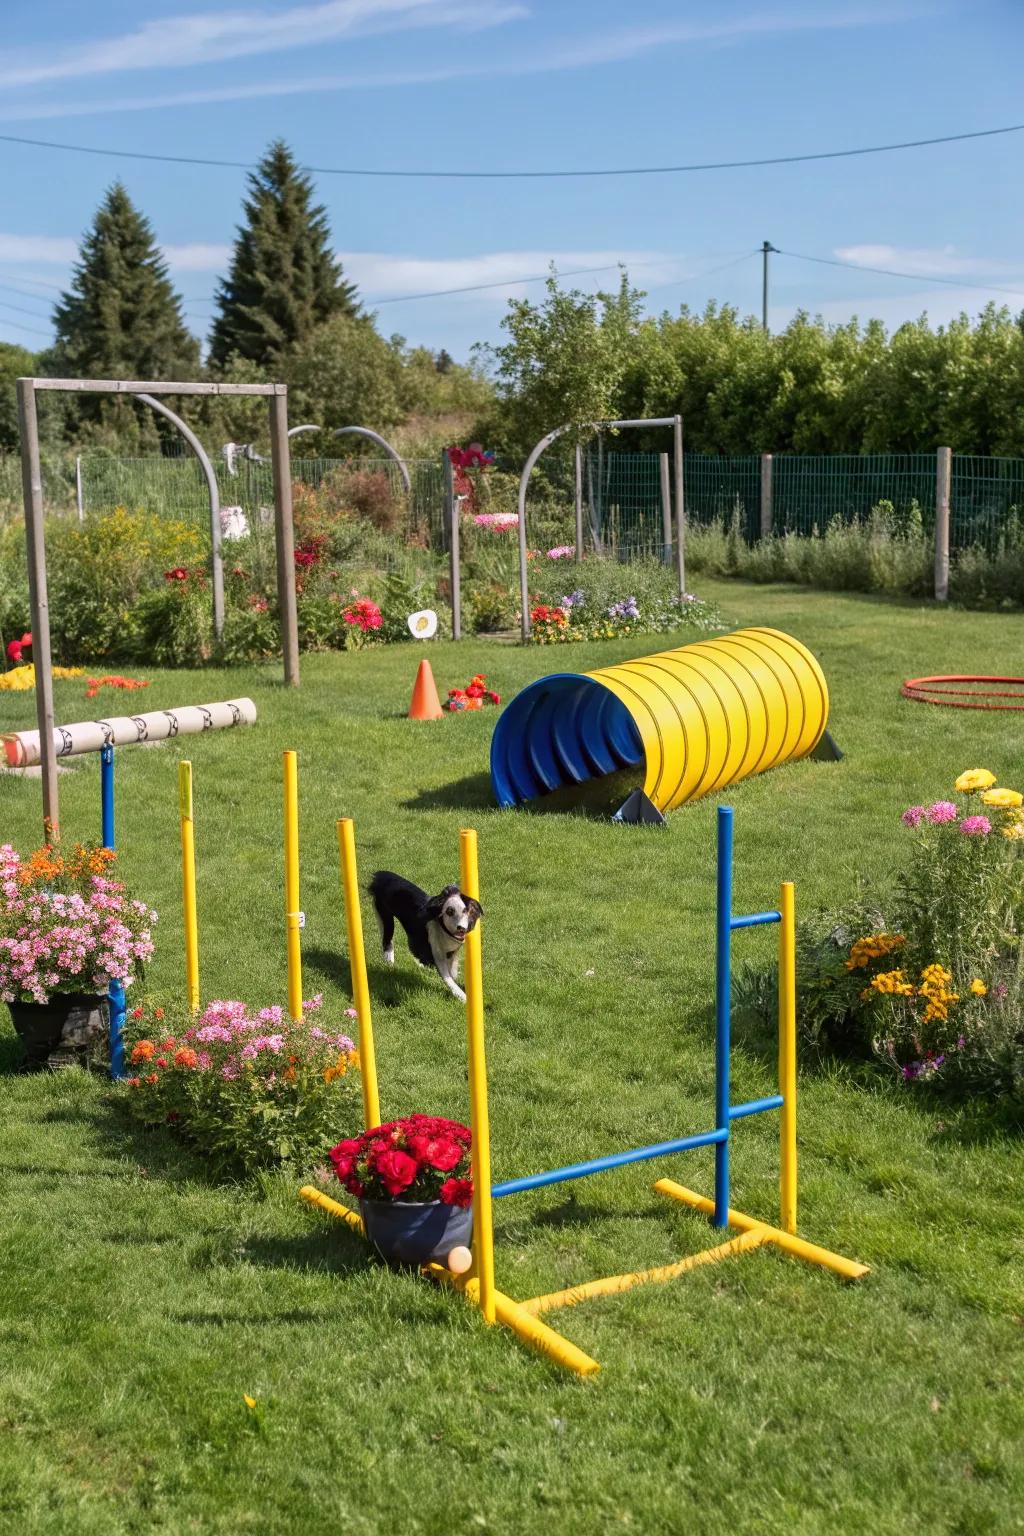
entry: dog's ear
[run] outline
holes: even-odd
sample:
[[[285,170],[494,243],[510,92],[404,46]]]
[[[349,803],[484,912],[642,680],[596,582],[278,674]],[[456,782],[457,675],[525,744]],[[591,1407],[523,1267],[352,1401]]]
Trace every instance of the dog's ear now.
[[[463,896],[463,899],[470,914],[470,927],[471,929],[484,914],[481,903],[476,899]]]
[[[458,893],[458,887],[452,884],[447,886],[438,894],[428,900],[425,910],[429,920],[440,921],[442,910],[446,901],[453,895]]]

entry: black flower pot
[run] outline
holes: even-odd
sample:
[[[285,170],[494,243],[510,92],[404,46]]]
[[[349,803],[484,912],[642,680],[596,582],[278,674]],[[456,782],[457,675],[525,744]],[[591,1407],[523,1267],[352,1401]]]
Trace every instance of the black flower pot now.
[[[472,1234],[472,1209],[436,1202],[410,1202],[361,1199],[359,1203],[367,1238],[385,1260],[394,1265],[423,1265],[433,1262],[445,1264],[452,1248],[470,1245]]]
[[[27,1055],[26,1068],[31,1069],[68,1066],[86,1058],[92,1045],[107,1034],[109,1028],[107,998],[87,993],[56,993],[45,1003],[12,1002],[8,1004],[14,1028],[22,1041]]]

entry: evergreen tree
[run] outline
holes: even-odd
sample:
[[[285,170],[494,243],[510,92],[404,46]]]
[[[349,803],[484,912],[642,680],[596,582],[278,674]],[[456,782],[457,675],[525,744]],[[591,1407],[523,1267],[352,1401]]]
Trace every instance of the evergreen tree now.
[[[46,359],[47,371],[54,375],[118,379],[192,379],[199,369],[199,345],[184,323],[180,298],[168,278],[166,265],[156,245],[152,226],[134,205],[119,181],[109,189],[85,238],[69,289],[54,310],[55,343]],[[124,427],[129,419],[123,401],[101,396],[82,396],[74,401],[77,423]]]
[[[243,205],[245,221],[238,229],[229,276],[219,286],[217,297],[219,308],[211,336],[210,362],[219,369],[233,356],[266,367],[277,365],[290,348],[307,341],[314,329],[339,313],[355,317],[358,308],[354,286],[344,281],[341,266],[330,249],[330,232],[324,207],[312,204],[313,188],[310,178],[301,172],[283,140],[272,144],[249,181],[249,194]]]

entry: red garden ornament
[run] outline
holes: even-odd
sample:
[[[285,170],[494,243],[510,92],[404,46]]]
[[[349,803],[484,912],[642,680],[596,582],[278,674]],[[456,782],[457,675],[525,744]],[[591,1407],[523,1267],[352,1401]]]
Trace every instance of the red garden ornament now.
[[[919,676],[905,681],[901,689],[902,696],[913,701],[949,707],[995,711],[1024,711],[1024,677],[962,674]]]
[[[449,690],[447,706],[449,711],[480,710],[486,701],[493,705],[500,705],[500,694],[486,688],[486,677],[482,674],[476,674],[465,689],[455,688]]]

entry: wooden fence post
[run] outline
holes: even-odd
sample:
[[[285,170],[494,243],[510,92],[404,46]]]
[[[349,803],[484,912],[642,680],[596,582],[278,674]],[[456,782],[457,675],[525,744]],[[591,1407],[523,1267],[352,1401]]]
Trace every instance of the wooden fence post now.
[[[288,686],[299,686],[300,678],[295,576],[294,541],[290,455],[287,418],[288,406],[287,389],[280,385],[281,393],[273,393],[268,400],[274,497],[278,605],[281,633],[285,681]]]
[[[770,537],[773,531],[773,492],[772,487],[773,457],[772,453],[762,453],[760,464],[760,484],[761,490],[760,503],[760,535],[762,539]]]
[[[939,447],[937,451],[936,478],[934,594],[936,601],[948,601],[950,529],[950,505],[952,454],[951,447]]]
[[[660,452],[659,457],[660,483],[660,493],[663,537],[662,556],[663,562],[666,566],[671,564],[673,536],[672,531],[672,503],[670,457],[667,452]]]
[[[674,417],[673,432],[673,449],[675,490],[676,562],[679,599],[681,603],[685,593],[685,505],[684,482],[683,433],[682,415],[678,414]]]

